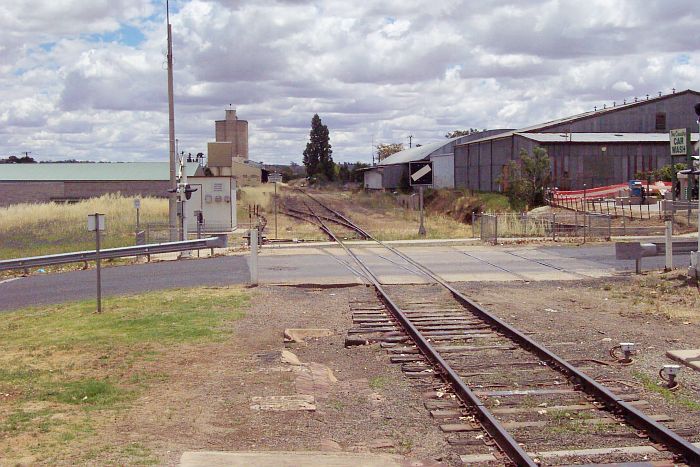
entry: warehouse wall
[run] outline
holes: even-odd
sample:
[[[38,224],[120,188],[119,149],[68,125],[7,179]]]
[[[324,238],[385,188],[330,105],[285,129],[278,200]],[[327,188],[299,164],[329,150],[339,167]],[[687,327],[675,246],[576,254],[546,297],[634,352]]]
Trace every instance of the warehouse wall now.
[[[572,122],[552,126],[536,130],[542,132],[593,132],[650,133],[656,132],[665,133],[672,129],[689,127],[693,129],[697,127],[694,105],[700,100],[700,95],[691,91],[649,100],[634,106],[592,115]],[[657,115],[660,119],[657,123]],[[660,123],[665,122],[663,127]]]
[[[0,182],[0,206],[22,203],[38,203],[49,202],[53,200],[82,199],[100,196],[106,194],[119,192],[124,196],[143,196],[166,197],[169,186],[169,181],[76,181],[54,182],[30,182]]]

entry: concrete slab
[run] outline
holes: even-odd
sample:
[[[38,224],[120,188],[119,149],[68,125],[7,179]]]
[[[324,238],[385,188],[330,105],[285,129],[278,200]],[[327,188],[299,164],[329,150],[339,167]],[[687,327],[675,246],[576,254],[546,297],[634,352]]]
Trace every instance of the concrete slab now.
[[[282,396],[258,396],[250,398],[252,402],[249,409],[257,411],[316,411],[315,396],[299,394],[300,395]]]
[[[180,467],[247,467],[251,466],[262,467],[398,467],[409,465],[402,456],[385,454],[348,453],[330,452],[287,452],[283,451],[271,452],[222,452],[203,451],[199,452],[183,452],[180,461]]]
[[[285,342],[302,342],[307,339],[325,337],[333,336],[334,332],[330,329],[316,328],[289,328],[284,330],[284,338]]]
[[[700,371],[700,349],[691,349],[689,350],[671,350],[667,351],[666,355],[670,358],[691,368],[697,371]]]

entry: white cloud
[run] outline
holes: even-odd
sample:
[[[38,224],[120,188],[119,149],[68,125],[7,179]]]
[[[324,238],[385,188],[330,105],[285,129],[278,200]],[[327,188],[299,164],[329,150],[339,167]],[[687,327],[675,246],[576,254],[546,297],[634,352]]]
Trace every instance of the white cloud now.
[[[430,143],[451,129],[519,127],[641,95],[700,87],[699,13],[693,0],[649,1],[502,0],[442,0],[431,5],[419,0],[371,0],[367,2],[286,0],[255,2],[251,0],[178,0],[171,15],[174,33],[176,130],[181,149],[199,153],[213,137],[213,123],[231,103],[250,124],[250,151],[253,158],[270,162],[300,160],[313,113],[318,112],[330,129],[335,160],[369,159],[371,142],[407,142],[406,136],[414,134],[414,143]],[[75,158],[118,160],[164,160],[167,156],[167,111],[164,8],[161,0],[93,0],[29,0],[0,4],[0,144],[5,155],[27,150],[42,158]]]

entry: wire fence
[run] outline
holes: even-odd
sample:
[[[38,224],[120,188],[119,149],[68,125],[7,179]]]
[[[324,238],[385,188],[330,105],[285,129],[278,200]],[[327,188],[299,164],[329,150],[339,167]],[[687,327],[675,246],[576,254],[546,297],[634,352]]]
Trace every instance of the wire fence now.
[[[607,239],[620,236],[645,236],[664,235],[665,229],[663,223],[659,223],[630,219],[626,216],[618,216],[597,212],[575,212],[534,214],[528,213],[474,213],[472,223],[473,237],[477,237],[486,242],[497,243],[499,239],[516,238],[547,238],[555,240],[561,237],[577,237],[585,239]],[[687,218],[677,218],[677,224],[682,226]]]

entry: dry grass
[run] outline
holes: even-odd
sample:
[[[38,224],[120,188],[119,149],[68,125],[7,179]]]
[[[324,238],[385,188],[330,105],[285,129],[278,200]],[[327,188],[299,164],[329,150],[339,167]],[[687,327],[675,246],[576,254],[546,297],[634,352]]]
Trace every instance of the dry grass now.
[[[316,191],[312,193],[326,204],[343,213],[377,238],[383,240],[417,239],[422,238],[418,235],[419,215],[417,211],[402,207],[391,194],[381,193],[343,191]],[[471,226],[459,222],[447,215],[426,211],[425,225],[427,233],[426,238],[460,238],[471,237],[472,232]],[[305,225],[300,222],[284,216],[284,220],[278,219],[280,235],[287,238],[326,239],[325,235],[309,224]],[[300,205],[302,199],[314,205],[309,199],[290,191],[285,191],[284,196],[290,198],[297,197]],[[341,236],[353,237],[350,232],[341,230]],[[273,226],[268,222],[268,229]]]
[[[106,231],[103,244],[104,248],[133,245],[136,216],[132,198],[123,197],[119,195],[106,195],[72,204],[45,203],[41,204],[21,204],[0,208],[0,258],[12,258],[94,249],[94,233],[86,232],[87,215],[97,212],[106,214]],[[144,198],[141,202],[140,219],[142,224],[150,222],[168,222],[168,203],[166,199],[152,198]]]
[[[623,300],[629,303],[629,309],[638,312],[663,316],[670,319],[693,323],[700,323],[700,291],[696,284],[691,283],[686,274],[676,271],[666,273],[660,272],[651,272],[641,276],[636,276],[633,281],[620,286],[605,288],[612,297]]]

